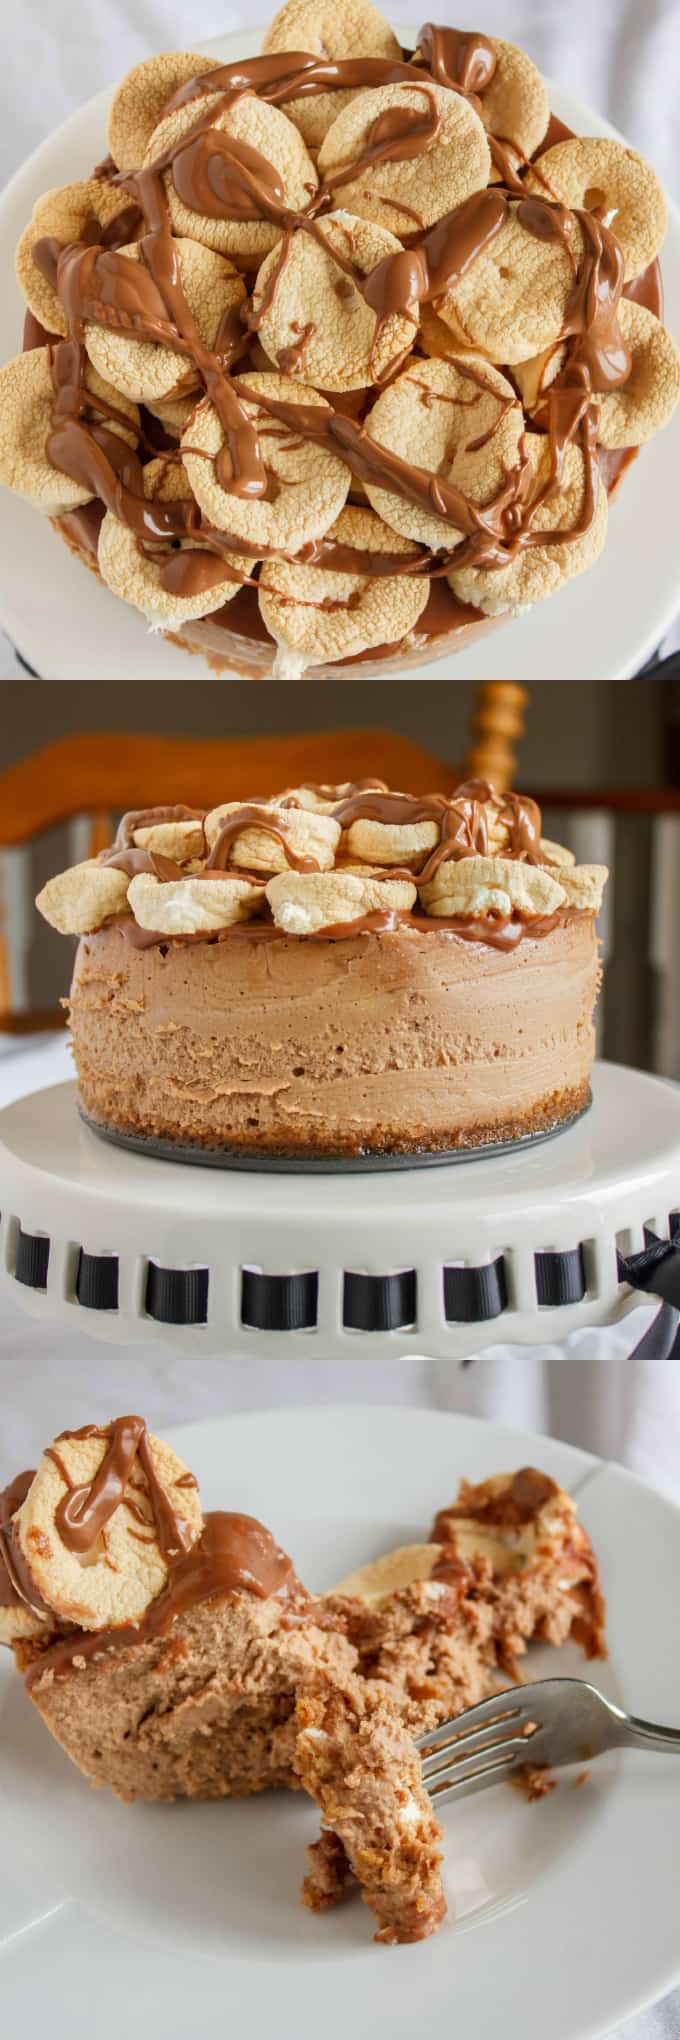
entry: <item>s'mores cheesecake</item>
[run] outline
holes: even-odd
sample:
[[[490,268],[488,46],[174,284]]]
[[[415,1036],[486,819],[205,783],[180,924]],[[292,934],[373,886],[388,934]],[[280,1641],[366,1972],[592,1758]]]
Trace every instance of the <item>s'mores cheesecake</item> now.
[[[323,1840],[313,1847],[303,1898],[316,1911],[342,1895],[337,1867],[331,1888],[329,1863],[345,1864],[342,1882],[359,1885],[379,1924],[376,1939],[394,1942],[420,1939],[436,1930],[446,1910],[440,1875],[441,1831],[423,1784],[420,1759],[395,1697],[386,1686],[373,1689],[360,1675],[356,1651],[326,1607],[301,1584],[290,1559],[259,1520],[239,1513],[203,1513],[196,1479],[170,1447],[150,1434],[140,1417],[63,1432],[45,1451],[35,1472],[18,1477],[0,1498],[0,1642],[10,1644],[30,1697],[49,1730],[92,1785],[107,1786],[123,1801],[246,1797],[272,1787],[304,1788],[323,1812]]]
[[[497,1474],[476,1485],[463,1481],[457,1499],[437,1512],[427,1542],[392,1549],[346,1576],[326,1598],[328,1608],[354,1645],[364,1677],[384,1682],[397,1698],[402,1716],[417,1734],[477,1703],[492,1690],[497,1670],[517,1678],[519,1659],[533,1640],[559,1646],[573,1638],[591,1658],[604,1655],[604,1606],[596,1557],[573,1498],[549,1476],[531,1466],[512,1474]]]
[[[0,370],[0,479],[49,519],[71,550],[147,626],[241,676],[413,671],[554,593],[596,562],[606,541],[609,495],[640,447],[669,422],[680,394],[680,356],[664,321],[659,259],[666,228],[666,201],[651,165],[614,136],[579,137],[552,115],[546,83],[528,53],[501,37],[426,22],[406,49],[370,0],[285,0],[266,30],[260,55],[225,64],[182,50],[146,58],[120,81],[109,111],[107,159],[39,198],[18,243],[15,268],[27,309],[23,351]]]
[[[431,1532],[433,1541],[442,1540],[461,1560],[472,1564],[491,1581],[492,1631],[500,1664],[513,1676],[530,1640],[538,1639],[558,1646],[572,1636],[592,1658],[604,1655],[604,1609],[597,1563],[587,1532],[580,1522],[575,1501],[554,1479],[532,1466],[512,1474],[498,1474],[475,1485],[463,1480],[457,1499],[437,1512]]]
[[[168,1445],[149,1435],[142,1418],[124,1418],[63,1433],[48,1448],[17,1506],[17,1483],[4,1496],[0,1545],[10,1596],[0,1587],[0,1638],[11,1642],[31,1699],[57,1741],[93,1784],[106,1785],[122,1800],[244,1796],[272,1786],[294,1784],[295,1703],[305,1666],[334,1667],[339,1679],[354,1668],[354,1651],[341,1635],[314,1622],[314,1599],[299,1582],[291,1561],[260,1521],[237,1512],[203,1513],[195,1478]]]
[[[19,1475],[0,1495],[0,1642],[11,1647],[27,1693],[45,1725],[90,1784],[108,1787],[121,1801],[243,1798],[273,1788],[304,1789],[322,1813],[322,1836],[310,1846],[302,1899],[315,1912],[324,1911],[358,1889],[377,1920],[376,1940],[390,1944],[425,1939],[435,1932],[447,1911],[441,1878],[442,1833],[423,1781],[416,1737],[506,1684],[532,1636],[559,1645],[573,1634],[589,1655],[604,1655],[604,1611],[595,1556],[571,1498],[536,1468],[462,1485],[458,1499],[437,1514],[429,1543],[389,1551],[318,1596],[301,1583],[292,1560],[260,1521],[241,1512],[203,1512],[197,1480],[172,1447],[151,1434],[139,1415],[63,1431],[44,1451],[36,1469]]]
[[[296,787],[266,801],[250,798],[203,811],[176,805],[126,814],[110,849],[47,882],[36,903],[53,927],[80,937],[70,996],[70,1022],[82,1107],[95,1128],[192,1148],[297,1157],[422,1152],[478,1148],[560,1128],[587,1106],[594,1051],[593,1015],[600,976],[596,920],[607,875],[605,866],[576,864],[570,852],[543,837],[540,811],[532,799],[469,780],[450,795],[413,796],[374,782]]]
[[[398,1704],[400,1715],[416,1734],[477,1703],[488,1694],[497,1665],[494,1601],[490,1594],[491,1574],[474,1556],[461,1555],[452,1540],[432,1537],[430,1542],[392,1549],[341,1580],[325,1599],[330,1616],[352,1642],[364,1677],[387,1687]]]

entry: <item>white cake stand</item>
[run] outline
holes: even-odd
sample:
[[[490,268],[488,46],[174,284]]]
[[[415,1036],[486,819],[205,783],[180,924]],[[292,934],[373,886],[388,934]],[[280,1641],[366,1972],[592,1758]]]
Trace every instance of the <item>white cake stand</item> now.
[[[81,1123],[75,1083],[67,1082],[23,1098],[0,1113],[0,1283],[38,1319],[69,1322],[112,1342],[148,1336],[190,1353],[254,1352],[280,1358],[303,1338],[311,1357],[426,1355],[459,1360],[501,1340],[532,1345],[563,1337],[576,1325],[612,1323],[631,1309],[641,1288],[680,1305],[680,1095],[657,1078],[605,1063],[595,1068],[592,1110],[570,1129],[533,1149],[435,1167],[348,1174],[217,1169],[162,1160],[110,1146]]]

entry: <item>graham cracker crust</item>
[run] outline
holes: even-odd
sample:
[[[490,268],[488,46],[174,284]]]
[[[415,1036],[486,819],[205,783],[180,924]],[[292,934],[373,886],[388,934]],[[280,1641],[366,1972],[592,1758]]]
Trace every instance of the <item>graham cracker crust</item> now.
[[[435,1139],[426,1134],[409,1139],[395,1127],[377,1127],[369,1143],[340,1134],[334,1137],[332,1148],[307,1133],[302,1138],[289,1138],[284,1147],[274,1133],[261,1132],[251,1140],[240,1131],[234,1152],[302,1161],[307,1157],[335,1159],[343,1156],[369,1159],[395,1155],[441,1154],[470,1151],[523,1140],[529,1133],[548,1135],[578,1118],[593,1100],[588,1080],[581,1084],[547,1096],[520,1119],[516,1117],[494,1124],[479,1124],[469,1128],[451,1127],[444,1138]],[[158,1119],[150,1126],[141,1118],[114,1119],[96,1107],[80,1079],[80,1096],[89,1122],[105,1134],[161,1140],[185,1149],[195,1148],[197,1152],[221,1146],[227,1154],[226,1143],[216,1143],[214,1126],[208,1126],[192,1139],[177,1136],[176,1126]]]

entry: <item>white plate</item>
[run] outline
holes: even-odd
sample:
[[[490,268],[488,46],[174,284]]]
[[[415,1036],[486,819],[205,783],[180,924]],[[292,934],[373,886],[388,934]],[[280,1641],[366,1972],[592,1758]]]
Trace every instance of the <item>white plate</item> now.
[[[680,466],[680,408],[672,425],[645,448],[612,504],[606,550],[594,569],[499,633],[493,632],[454,658],[448,656],[425,669],[428,678],[507,679],[629,678],[641,669],[673,622],[680,598],[677,552],[677,473]],[[44,679],[186,679],[208,675],[208,666],[146,631],[142,617],[103,588],[68,551],[47,521],[4,489],[0,493],[0,622],[27,664]],[[0,359],[4,361],[20,351],[24,304],[14,279],[14,249],[36,199],[46,190],[87,174],[104,153],[109,92],[103,92],[78,111],[37,150],[9,184],[0,202]],[[667,325],[680,334],[680,216],[672,211],[663,258]],[[580,101],[554,85],[550,100],[557,115],[580,133],[616,133]],[[231,34],[201,46],[232,61],[259,48],[258,35]]]
[[[372,1921],[358,1901],[316,1918],[297,1903],[305,1846],[319,1829],[312,1803],[283,1793],[225,1805],[125,1808],[88,1788],[32,1714],[8,1659],[0,1677],[0,1790],[3,1802],[3,1845],[0,1853],[1,1997],[6,2032],[49,2030],[55,2040],[139,2040],[146,2031],[167,2040],[244,2034],[248,2040],[362,2040],[384,2029],[395,2040],[457,2033],[498,2040],[499,2031],[531,2040],[591,2040],[669,1989],[680,1975],[679,1762],[635,1753],[601,1759],[578,1792],[566,1776],[548,1799],[531,1808],[504,1786],[444,1811],[449,1918],[432,1942],[387,1952],[372,1945]],[[676,1618],[680,1512],[617,1468],[562,1444],[467,1418],[428,1412],[344,1408],[261,1414],[188,1427],[174,1435],[178,1448],[199,1476],[206,1505],[244,1508],[270,1522],[310,1585],[321,1588],[385,1546],[421,1537],[462,1473],[473,1479],[532,1461],[571,1487],[600,1556],[609,1606],[610,1657],[594,1674],[606,1692],[648,1718],[671,1721],[680,1713],[680,1632]],[[532,1652],[529,1675],[588,1672],[578,1650]]]

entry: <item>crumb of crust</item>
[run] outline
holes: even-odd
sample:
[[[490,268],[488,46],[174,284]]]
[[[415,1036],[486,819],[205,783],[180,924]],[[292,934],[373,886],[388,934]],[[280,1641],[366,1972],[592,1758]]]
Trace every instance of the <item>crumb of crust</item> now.
[[[299,1901],[314,1913],[329,1910],[357,1889],[357,1881],[349,1863],[343,1843],[332,1831],[324,1830],[316,1842],[308,1846],[307,1855],[309,1867]]]
[[[550,1776],[546,1767],[526,1766],[521,1769],[508,1781],[512,1787],[528,1800],[529,1804],[537,1803],[557,1789],[558,1780]]]

